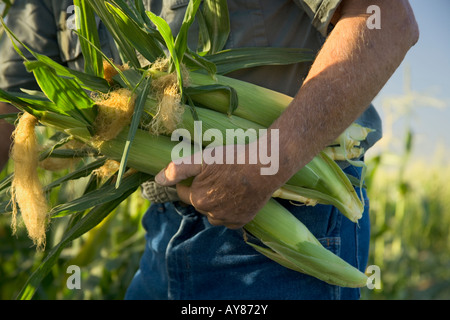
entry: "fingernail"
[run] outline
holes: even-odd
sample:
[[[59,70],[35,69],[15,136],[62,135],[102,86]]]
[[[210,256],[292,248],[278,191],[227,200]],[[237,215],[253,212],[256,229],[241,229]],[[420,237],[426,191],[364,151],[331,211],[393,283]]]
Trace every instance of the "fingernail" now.
[[[160,171],[155,177],[155,182],[161,185],[165,185],[164,184],[166,181],[166,177],[164,171],[164,170]]]

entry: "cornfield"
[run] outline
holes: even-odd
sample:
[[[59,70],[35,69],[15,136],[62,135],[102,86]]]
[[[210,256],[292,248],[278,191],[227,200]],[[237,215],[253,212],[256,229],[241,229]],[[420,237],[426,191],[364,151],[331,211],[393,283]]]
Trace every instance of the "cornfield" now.
[[[371,212],[371,243],[369,264],[377,265],[381,272],[381,289],[362,290],[364,299],[450,299],[450,190],[448,183],[450,176],[446,151],[436,145],[436,153],[421,159],[417,158],[413,119],[415,111],[422,107],[445,107],[445,103],[434,97],[427,96],[411,90],[410,70],[407,66],[405,70],[405,89],[403,94],[393,97],[386,97],[381,106],[385,112],[385,125],[386,133],[383,139],[381,150],[369,159],[367,181]],[[392,128],[401,123],[397,131]],[[403,130],[404,134],[394,133]]]

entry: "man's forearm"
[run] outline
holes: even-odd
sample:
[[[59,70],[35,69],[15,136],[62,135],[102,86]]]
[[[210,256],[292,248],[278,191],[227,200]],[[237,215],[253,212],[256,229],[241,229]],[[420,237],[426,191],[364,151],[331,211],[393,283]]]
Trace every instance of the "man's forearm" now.
[[[340,10],[339,20],[317,57],[302,87],[291,104],[276,122],[272,124],[271,129],[279,129],[279,141],[280,169],[276,179],[281,184],[288,180],[292,175],[310,161],[314,156],[348,127],[366,109],[400,64],[410,47],[414,45],[418,38],[418,29],[412,12],[407,1],[391,0],[385,1],[344,0]],[[366,11],[368,6],[375,3],[381,8],[382,28],[370,30],[366,24],[368,15]]]

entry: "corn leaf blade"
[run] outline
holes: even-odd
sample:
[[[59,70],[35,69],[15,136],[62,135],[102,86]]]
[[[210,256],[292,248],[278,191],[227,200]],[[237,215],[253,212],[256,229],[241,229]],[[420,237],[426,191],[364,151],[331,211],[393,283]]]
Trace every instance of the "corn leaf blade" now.
[[[247,48],[243,48],[227,49],[204,57],[214,63],[217,68],[217,73],[223,75],[241,69],[267,65],[285,65],[303,62],[311,62],[314,58],[312,51],[306,49],[266,47],[262,48],[258,47],[249,47]]]
[[[45,186],[44,191],[48,192],[52,189],[59,186],[65,182],[72,180],[78,179],[80,178],[89,176],[92,172],[94,170],[100,167],[105,163],[106,159],[107,158],[100,158],[88,164],[83,166],[56,180]]]
[[[217,69],[215,64],[204,57],[194,52],[188,48],[187,49],[184,56],[183,63],[192,71],[200,69],[201,70],[205,70],[213,79],[217,71]]]
[[[114,17],[117,26],[122,34],[126,35],[127,39],[140,54],[149,61],[154,61],[158,58],[164,56],[164,53],[158,41],[137,24],[136,17],[133,13],[128,10],[128,15],[118,8],[107,2],[107,8],[112,16]]]
[[[87,210],[95,206],[101,205],[118,198],[132,189],[137,187],[143,182],[142,178],[144,175],[148,181],[150,176],[141,174],[139,175],[133,175],[123,180],[121,184],[117,189],[113,183],[106,183],[102,186],[78,198],[66,203],[54,207],[49,214],[52,218],[62,217],[71,214]]]
[[[116,188],[119,188],[124,174],[127,166],[127,162],[130,150],[137,130],[140,123],[141,118],[144,108],[147,97],[150,91],[151,78],[149,76],[144,82],[143,88],[139,94],[135,104],[135,107],[131,123],[129,129],[127,139],[124,150],[121,160],[116,184]]]
[[[117,206],[131,195],[138,187],[141,182],[142,176],[138,178],[135,189],[131,189],[124,193],[119,197],[111,201],[95,207],[77,222],[68,230],[64,234],[63,239],[56,246],[52,248],[38,268],[34,271],[16,298],[19,300],[31,300],[40,284],[56,262],[63,249],[75,239],[81,236],[96,226],[114,210]]]
[[[87,43],[102,56],[105,61],[116,71],[121,78],[124,83],[124,86],[126,86],[131,90],[132,88],[128,80],[124,75],[121,69],[111,60],[102,52],[100,48],[97,47],[81,34],[77,33],[79,37],[84,39],[86,42]]]
[[[210,48],[208,52],[210,54],[214,54],[222,50],[226,43],[230,32],[230,26],[229,13],[227,4],[227,0],[205,0],[204,3],[202,13],[203,19],[209,34],[209,44]]]
[[[95,18],[94,12],[89,4],[86,0],[74,0],[76,20],[80,25],[77,25],[77,28],[82,35],[92,43],[98,47],[100,47],[100,41],[97,29],[97,24]],[[80,44],[84,59],[85,73],[99,77],[103,77],[103,65],[102,56],[87,43],[84,39],[80,39]]]
[[[18,43],[33,55],[36,59],[39,62],[46,65],[54,70],[56,74],[63,77],[72,78],[76,81],[85,89],[92,91],[108,92],[109,86],[106,80],[102,78],[92,75],[78,71],[67,68],[54,61],[50,58],[44,55],[35,52],[16,37],[12,32],[6,25],[2,19],[2,24],[11,40],[17,53],[26,61],[30,64],[34,62],[27,60],[17,45],[16,42]]]
[[[187,37],[189,29],[193,22],[197,11],[202,0],[193,0],[190,1],[186,10],[184,18],[179,32],[176,37],[174,45],[174,49],[177,55],[177,59],[181,62],[187,49]]]
[[[140,63],[138,58],[134,47],[128,42],[127,38],[127,34],[123,33],[121,28],[118,25],[115,19],[111,14],[107,7],[107,2],[103,0],[89,0],[90,4],[95,12],[100,18],[107,28],[117,44],[120,53],[122,57],[123,63],[130,63],[131,66],[135,68],[140,68]]]
[[[94,107],[95,103],[88,96],[78,83],[72,79],[63,78],[57,75],[54,70],[44,65],[39,65],[26,63],[27,68],[34,73],[35,79],[42,90],[46,95],[59,109],[62,114],[70,115],[87,126],[88,129],[92,129],[92,125],[96,116],[96,110]]]
[[[150,19],[157,27],[159,31],[165,42],[167,48],[170,54],[171,62],[171,66],[175,68],[177,76],[179,89],[182,97],[183,95],[183,80],[181,70],[180,62],[178,58],[178,55],[175,49],[175,44],[173,36],[170,28],[166,21],[160,17],[149,11],[148,10],[147,14]]]

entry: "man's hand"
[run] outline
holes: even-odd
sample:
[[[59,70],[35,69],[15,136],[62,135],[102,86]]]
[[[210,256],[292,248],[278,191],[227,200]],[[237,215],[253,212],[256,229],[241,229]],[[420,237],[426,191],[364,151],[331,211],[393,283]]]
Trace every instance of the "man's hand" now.
[[[215,147],[213,152],[223,155],[223,164],[194,163],[196,156],[182,159],[190,163],[172,162],[156,176],[155,180],[159,185],[170,186],[176,185],[178,194],[182,202],[193,205],[196,210],[206,215],[211,225],[223,225],[232,229],[239,228],[251,221],[268,200],[277,186],[265,183],[266,177],[260,174],[260,165],[248,163],[249,148],[248,144],[245,149],[240,151],[234,146]],[[232,153],[235,161],[226,161],[226,155]],[[244,155],[245,164],[238,164],[237,158]],[[194,177],[190,185],[183,184],[183,180]]]

